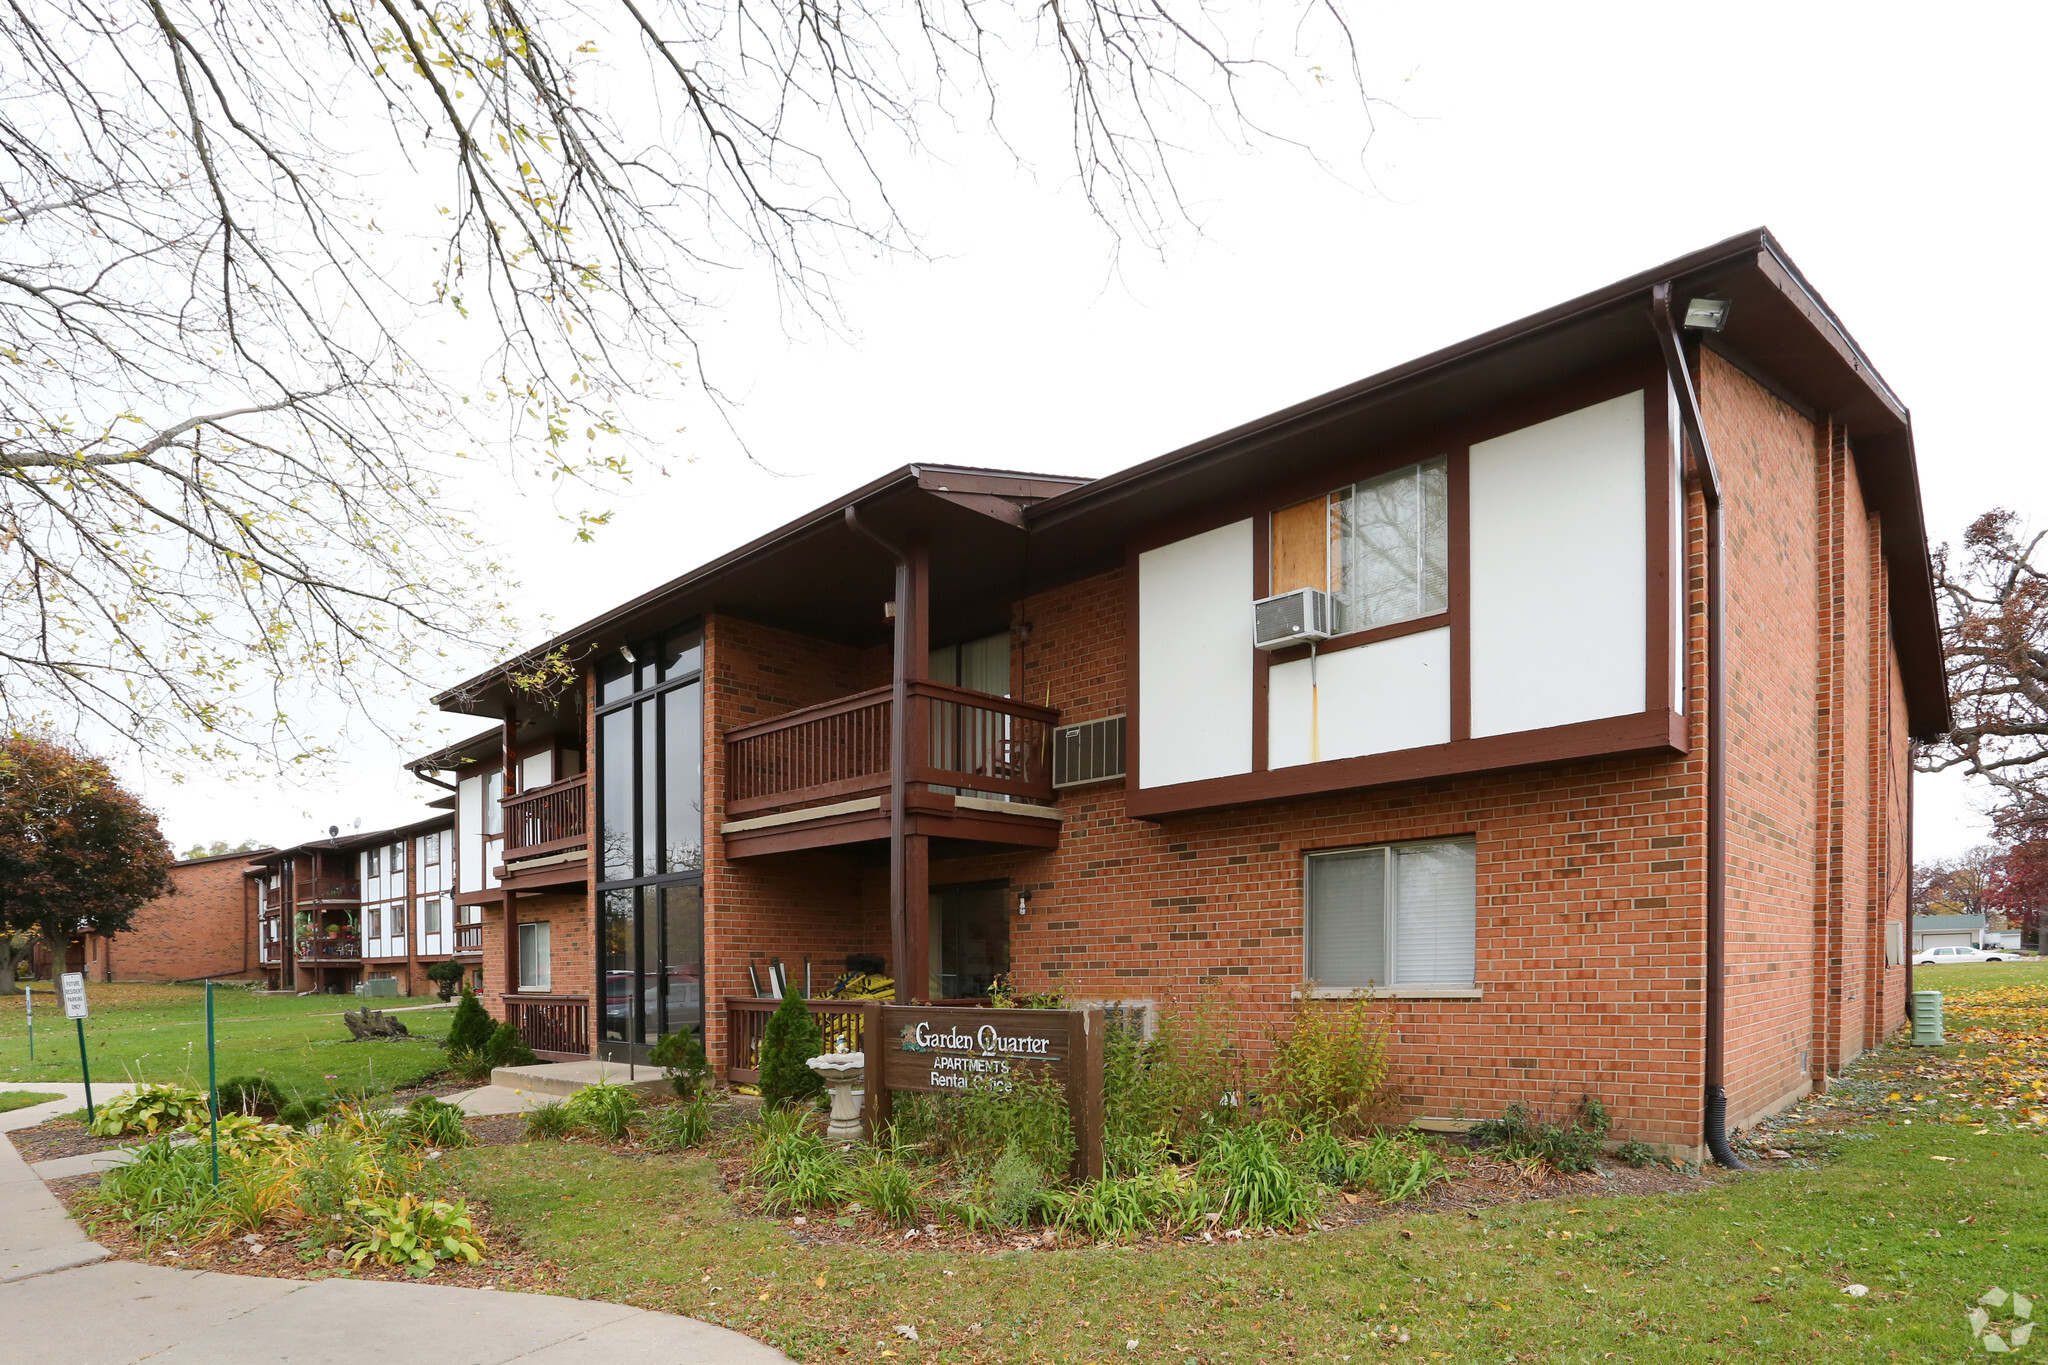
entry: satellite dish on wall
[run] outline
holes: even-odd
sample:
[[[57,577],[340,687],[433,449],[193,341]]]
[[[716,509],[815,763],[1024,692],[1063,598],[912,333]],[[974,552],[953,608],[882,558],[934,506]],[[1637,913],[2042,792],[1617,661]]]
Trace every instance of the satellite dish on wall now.
[[[360,829],[363,820],[358,815],[352,823],[352,828],[358,830]]]
[[[330,829],[330,839],[338,838],[339,827],[331,824]]]

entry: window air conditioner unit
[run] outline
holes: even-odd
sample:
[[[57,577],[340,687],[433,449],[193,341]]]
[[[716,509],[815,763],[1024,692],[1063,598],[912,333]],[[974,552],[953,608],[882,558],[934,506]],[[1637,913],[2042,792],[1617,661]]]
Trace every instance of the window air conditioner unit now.
[[[1322,590],[1306,587],[1261,599],[1253,603],[1255,647],[1268,650],[1279,649],[1303,643],[1325,640],[1332,636],[1329,596]]]

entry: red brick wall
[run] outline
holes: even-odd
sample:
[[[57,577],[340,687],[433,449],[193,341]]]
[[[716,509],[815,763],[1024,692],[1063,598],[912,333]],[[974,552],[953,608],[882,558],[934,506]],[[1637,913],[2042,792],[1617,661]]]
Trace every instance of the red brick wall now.
[[[550,924],[550,948],[552,983],[548,993],[578,995],[595,1000],[594,926],[587,895],[574,893],[521,896],[513,902],[513,923],[544,921]],[[504,1018],[506,950],[504,913],[498,907],[486,905],[483,922],[483,961],[486,987],[479,997],[494,1017]]]
[[[243,873],[250,856],[245,854],[179,863],[172,870],[173,891],[139,908],[128,930],[96,945],[100,965],[92,974],[118,981],[177,981],[211,975],[218,977],[259,977],[255,898],[253,886],[244,900]]]

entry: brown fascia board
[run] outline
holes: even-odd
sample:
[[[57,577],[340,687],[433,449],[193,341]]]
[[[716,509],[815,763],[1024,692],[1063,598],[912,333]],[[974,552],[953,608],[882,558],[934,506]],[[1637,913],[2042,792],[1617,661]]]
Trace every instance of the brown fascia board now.
[[[211,855],[198,858],[174,860],[174,867],[191,867],[238,858],[252,860],[262,858],[276,851],[269,848]]]
[[[423,768],[438,771],[448,770],[463,762],[476,761],[501,754],[503,741],[502,726],[497,726],[460,741],[453,743],[424,756],[406,761],[403,765],[411,773]]]
[[[1950,723],[1936,603],[1908,411],[1835,315],[1766,230],[1761,227],[1491,331],[1136,465],[1029,507],[1024,520],[1047,563],[1059,558],[1060,540],[1087,542],[1121,553],[1122,539],[1139,527],[1182,510],[1187,502],[1213,502],[1262,477],[1262,458],[1321,427],[1385,421],[1369,435],[1397,436],[1428,419],[1507,397],[1514,387],[1543,383],[1546,351],[1571,359],[1612,357],[1617,346],[1653,352],[1647,302],[1652,285],[1669,279],[1683,292],[1731,296],[1730,345],[1783,389],[1846,425],[1858,454],[1859,475],[1882,524],[1884,549],[1892,571],[1891,615],[1913,735],[1924,739],[1945,732]]]
[[[771,569],[775,554],[812,535],[843,528],[846,508],[907,489],[925,493],[1014,526],[1022,526],[1021,508],[1054,496],[1086,482],[1079,477],[934,464],[909,464],[891,472],[673,580],[636,597],[435,696],[432,702],[442,710],[465,713],[503,684],[508,673],[564,647],[616,645],[674,612],[669,604],[693,590],[710,588],[722,578],[756,568]]]

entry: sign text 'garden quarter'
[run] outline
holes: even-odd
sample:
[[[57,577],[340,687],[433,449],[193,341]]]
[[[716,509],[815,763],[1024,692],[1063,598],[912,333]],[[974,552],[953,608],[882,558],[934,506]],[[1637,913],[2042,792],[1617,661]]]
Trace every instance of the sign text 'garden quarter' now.
[[[1100,1178],[1103,1167],[1102,1136],[1103,1018],[1102,1010],[1045,1010],[889,1005],[874,1001],[865,1007],[866,1107],[872,1127],[889,1123],[893,1091],[954,1095],[984,1087],[1005,1091],[1016,1079],[1027,1075],[1052,1079],[1064,1088],[1076,1143],[1076,1170],[1084,1178]]]

